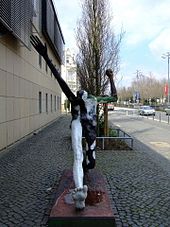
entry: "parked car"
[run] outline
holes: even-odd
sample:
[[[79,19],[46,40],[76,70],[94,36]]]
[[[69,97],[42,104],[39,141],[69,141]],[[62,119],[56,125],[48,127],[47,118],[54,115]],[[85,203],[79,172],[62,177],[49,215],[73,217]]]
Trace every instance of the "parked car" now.
[[[164,109],[166,114],[166,115],[170,115],[170,106],[168,106]]]
[[[155,116],[155,109],[150,106],[141,106],[139,110],[139,114],[142,115],[148,115],[146,116],[151,115]]]
[[[112,103],[108,103],[108,112],[110,110],[114,110],[114,104]]]

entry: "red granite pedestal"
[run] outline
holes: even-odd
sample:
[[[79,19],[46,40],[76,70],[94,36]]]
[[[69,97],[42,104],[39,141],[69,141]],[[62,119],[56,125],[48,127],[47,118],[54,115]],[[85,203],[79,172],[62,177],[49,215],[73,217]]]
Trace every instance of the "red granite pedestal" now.
[[[71,195],[72,191],[75,187],[74,186],[72,170],[64,170],[57,192],[57,198],[55,203],[52,208],[48,222],[48,226],[65,227],[80,227],[95,226],[99,227],[101,226],[108,227],[115,226],[115,221],[110,203],[110,201],[106,187],[106,183],[103,176],[96,170],[90,170],[85,176],[84,184],[88,185],[88,194],[86,200],[86,205],[85,209],[80,211],[75,209],[75,206]]]

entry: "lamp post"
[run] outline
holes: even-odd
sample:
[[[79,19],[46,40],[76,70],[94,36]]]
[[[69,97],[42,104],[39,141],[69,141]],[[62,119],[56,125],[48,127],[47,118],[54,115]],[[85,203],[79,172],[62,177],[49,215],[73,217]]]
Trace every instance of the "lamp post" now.
[[[170,91],[170,86],[169,73],[169,64],[170,56],[170,52],[166,52],[168,53],[162,55],[162,58],[165,59],[167,58],[168,62],[168,106],[170,102],[170,93],[169,89]]]
[[[140,102],[140,97],[141,99],[140,94],[140,92],[139,79],[143,76],[141,71],[140,70],[136,70],[136,74],[137,84],[137,91],[135,92],[136,94],[136,101],[138,105]]]

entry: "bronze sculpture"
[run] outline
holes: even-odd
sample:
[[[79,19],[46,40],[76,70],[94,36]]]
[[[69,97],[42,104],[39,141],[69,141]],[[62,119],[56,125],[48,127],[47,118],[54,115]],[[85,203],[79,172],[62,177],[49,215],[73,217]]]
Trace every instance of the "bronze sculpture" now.
[[[31,43],[36,50],[44,59],[51,70],[54,76],[57,80],[62,90],[65,94],[68,99],[71,103],[71,109],[72,119],[71,126],[72,148],[74,153],[73,176],[75,185],[75,189],[73,191],[72,196],[75,203],[75,208],[82,210],[85,206],[85,200],[87,196],[88,187],[85,185],[83,183],[84,172],[95,167],[95,160],[96,138],[96,128],[97,124],[96,119],[96,108],[98,102],[106,102],[117,101],[117,94],[113,78],[113,73],[111,69],[106,69],[106,74],[110,80],[111,90],[111,97],[104,96],[96,97],[87,93],[86,91],[82,90],[78,91],[76,97],[62,78],[60,74],[51,61],[48,56],[46,44],[44,45],[37,36],[31,35]],[[87,145],[87,149],[85,153],[83,153],[82,144],[82,134],[84,134],[86,141]]]

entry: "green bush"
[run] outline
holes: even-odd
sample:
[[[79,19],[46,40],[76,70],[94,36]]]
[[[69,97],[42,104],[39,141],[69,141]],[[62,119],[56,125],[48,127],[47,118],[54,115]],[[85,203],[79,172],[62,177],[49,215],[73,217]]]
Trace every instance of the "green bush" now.
[[[118,137],[118,135],[117,130],[113,129],[114,128],[109,128],[109,136],[112,137]]]

